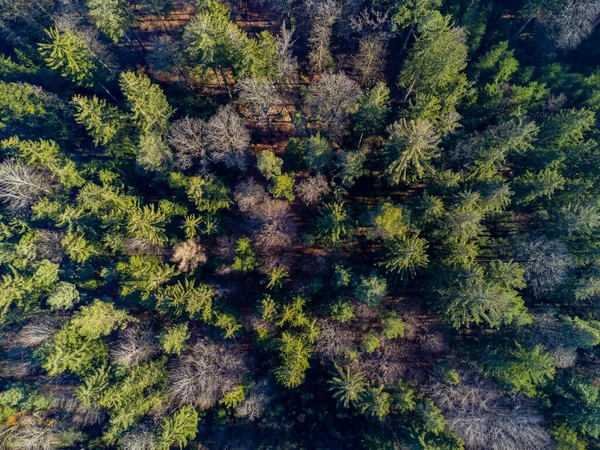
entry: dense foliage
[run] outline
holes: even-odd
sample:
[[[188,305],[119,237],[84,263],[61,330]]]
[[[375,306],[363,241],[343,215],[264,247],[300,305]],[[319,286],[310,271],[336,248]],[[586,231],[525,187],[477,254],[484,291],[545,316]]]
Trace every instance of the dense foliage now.
[[[232,3],[219,0],[0,0],[0,449],[167,449],[600,450],[600,59],[600,0],[267,0]]]

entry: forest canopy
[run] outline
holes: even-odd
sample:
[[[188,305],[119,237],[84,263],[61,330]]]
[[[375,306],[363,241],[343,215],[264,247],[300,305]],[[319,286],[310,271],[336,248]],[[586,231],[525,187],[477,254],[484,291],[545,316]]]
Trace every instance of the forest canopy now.
[[[0,448],[10,450],[99,449],[145,450],[194,449],[226,450],[283,449],[446,450],[600,450],[600,0],[129,0],[0,0]]]

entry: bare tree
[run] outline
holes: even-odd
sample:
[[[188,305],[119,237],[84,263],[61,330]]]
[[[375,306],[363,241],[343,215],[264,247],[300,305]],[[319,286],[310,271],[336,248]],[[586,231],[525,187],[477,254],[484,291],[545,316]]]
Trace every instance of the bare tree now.
[[[147,329],[143,329],[138,326],[134,325],[120,333],[119,338],[115,343],[110,352],[111,360],[115,363],[128,368],[135,366],[149,359],[158,352],[158,348],[155,337],[151,331]]]
[[[263,416],[272,400],[272,396],[269,381],[266,379],[261,380],[251,387],[243,402],[237,407],[236,412],[237,416],[246,418],[252,422]]]
[[[128,255],[159,255],[163,254],[164,248],[160,245],[152,243],[151,241],[145,238],[125,238],[121,244],[121,250]]]
[[[127,433],[126,433],[120,441],[121,447],[124,450],[156,450],[158,444],[156,441],[155,433],[149,427],[139,427]]]
[[[168,72],[175,66],[179,65],[179,56],[177,52],[177,46],[169,35],[161,35],[153,37],[151,44],[151,49],[146,56],[146,61],[152,70]]]
[[[51,176],[43,172],[37,171],[21,163],[10,160],[6,160],[0,166],[0,201],[4,202],[10,209],[17,210],[21,210],[30,206],[42,195],[51,192],[55,187],[51,180]]]
[[[310,65],[313,72],[320,73],[325,70],[334,68],[334,62],[330,50],[330,45],[332,33],[332,27],[340,17],[341,13],[341,6],[337,0],[323,0],[316,5],[312,14],[312,27],[308,41],[310,49],[309,55]]]
[[[258,205],[264,202],[267,197],[266,191],[262,185],[257,182],[252,178],[249,178],[239,183],[235,188],[234,197],[239,209],[243,212],[250,212]]]
[[[61,242],[65,235],[65,233],[61,231],[56,231],[44,229],[38,231],[35,242],[37,254],[38,258],[49,260],[55,263],[60,263],[64,257],[65,254]]]
[[[207,124],[200,119],[187,117],[173,122],[171,126],[171,130],[168,139],[168,143],[173,147],[176,166],[182,170],[188,169],[193,166],[196,162],[200,164],[205,171],[206,169],[206,152],[208,144],[207,131]]]
[[[270,116],[281,108],[282,101],[278,91],[270,79],[263,77],[248,77],[239,81],[237,88],[239,92],[239,102],[250,111],[250,113],[260,121],[265,121],[270,130]]]
[[[478,375],[469,373],[461,375],[461,383],[453,387],[440,382],[433,384],[428,390],[436,403],[443,411],[449,426],[465,441],[465,448],[469,450],[487,449],[494,450],[527,450],[532,449],[549,450],[552,446],[552,441],[546,430],[545,418],[535,408],[535,404],[527,399],[519,397],[511,399],[489,382],[481,379]]]
[[[249,369],[246,359],[237,346],[219,344],[207,341],[199,341],[184,355],[180,359],[177,365],[170,373],[169,394],[172,401],[177,405],[192,404],[204,410],[214,406],[223,395],[241,384],[245,375]]]
[[[370,36],[360,40],[358,52],[353,59],[353,65],[354,71],[361,85],[365,87],[371,87],[383,78],[383,71],[385,63],[385,58],[386,54],[385,47],[385,42],[381,39],[375,36]]]
[[[306,98],[306,105],[311,117],[335,139],[340,138],[345,132],[349,117],[356,111],[359,98],[362,92],[358,84],[343,73],[332,74],[327,72],[318,80],[310,84]]]
[[[539,236],[531,239],[518,245],[519,258],[523,261],[523,267],[525,270],[525,278],[535,297],[539,297],[552,292],[562,284],[567,279],[569,271],[574,267],[574,261],[566,246],[561,241],[551,240],[543,236]]]
[[[229,104],[220,108],[214,116],[209,120],[207,129],[210,153],[209,153],[211,160],[219,163],[223,163],[227,168],[244,168],[246,164],[246,151],[250,143],[250,134],[242,119],[236,112],[231,104]]]
[[[10,344],[27,348],[38,347],[42,344],[49,341],[54,335],[59,326],[60,322],[57,318],[47,315],[40,315],[35,317],[20,330],[16,337]]]
[[[549,16],[545,23],[547,29],[550,37],[560,49],[570,50],[576,48],[583,40],[589,36],[600,21],[600,3],[596,0],[565,0],[561,5],[559,11],[555,14]]]
[[[38,417],[22,417],[17,426],[9,429],[9,435],[3,438],[3,442],[6,446],[5,448],[13,450],[53,450],[59,447],[61,443],[60,436],[61,432],[58,427],[56,421],[53,425],[41,423]]]
[[[293,54],[293,47],[295,40],[293,39],[294,27],[287,28],[284,21],[281,27],[280,33],[276,42],[276,49],[278,57],[278,74],[280,83],[284,86],[288,87],[298,81],[298,75],[299,65],[297,59]]]
[[[317,176],[307,178],[298,184],[295,189],[297,194],[306,205],[316,204],[320,202],[323,196],[330,192],[330,188],[325,177],[321,174],[315,175]]]
[[[175,245],[171,259],[172,262],[176,263],[180,272],[193,273],[197,267],[205,263],[208,259],[203,246],[195,239],[191,239],[187,241],[181,242]]]
[[[289,216],[285,216],[275,220],[271,220],[264,223],[255,237],[256,243],[262,252],[267,253],[277,248],[280,249],[286,248],[292,246],[297,236],[297,227],[294,221]]]

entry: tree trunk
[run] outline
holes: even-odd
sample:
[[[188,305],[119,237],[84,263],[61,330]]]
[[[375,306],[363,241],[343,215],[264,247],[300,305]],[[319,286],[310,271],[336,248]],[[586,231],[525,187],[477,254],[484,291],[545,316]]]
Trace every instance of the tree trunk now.
[[[513,40],[516,40],[520,35],[529,23],[533,20],[534,16],[531,16],[519,29],[515,35],[513,36]]]
[[[401,56],[404,52],[408,43],[409,39],[413,32],[416,25],[416,23],[412,23],[406,35],[399,53],[399,56]]]

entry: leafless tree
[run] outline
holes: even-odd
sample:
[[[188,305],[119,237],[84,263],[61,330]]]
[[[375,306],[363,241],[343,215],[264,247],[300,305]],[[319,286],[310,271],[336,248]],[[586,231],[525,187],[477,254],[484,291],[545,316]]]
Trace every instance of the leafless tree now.
[[[250,143],[250,134],[242,119],[236,112],[231,104],[229,104],[220,108],[214,116],[209,120],[207,129],[210,153],[210,159],[218,163],[222,163],[229,168],[244,168],[246,164],[246,151]]]
[[[562,3],[559,12],[548,17],[544,24],[548,31],[550,37],[560,49],[570,50],[576,48],[583,40],[589,36],[600,21],[600,3],[596,0],[566,0]]]
[[[158,446],[156,441],[154,432],[150,429],[146,427],[139,427],[124,435],[120,442],[121,446],[123,450],[155,450]]]
[[[461,383],[455,386],[435,382],[428,390],[436,403],[443,411],[449,426],[465,441],[465,448],[469,450],[487,449],[494,450],[527,450],[532,449],[549,450],[552,446],[552,441],[546,430],[546,426],[543,415],[536,410],[534,403],[521,397],[511,398],[505,396],[501,390],[474,374],[469,373],[461,375]]]
[[[389,40],[398,32],[395,29],[394,23],[391,19],[389,11],[379,11],[365,8],[360,13],[353,15],[350,19],[350,26],[352,30],[360,35],[361,39],[368,37],[376,38],[382,41],[386,45]]]
[[[111,360],[115,363],[128,368],[135,366],[149,359],[158,352],[158,349],[155,337],[151,331],[147,329],[141,328],[134,324],[119,334],[119,338],[115,343],[110,352]]]
[[[324,362],[328,360],[338,361],[343,359],[352,350],[353,342],[356,337],[356,333],[352,332],[347,326],[331,319],[320,319],[318,325],[320,332],[315,347],[316,351],[320,354]]]
[[[288,87],[298,81],[298,75],[299,65],[297,59],[293,54],[293,47],[295,40],[293,39],[294,27],[287,28],[284,21],[281,27],[280,33],[276,41],[276,49],[278,57],[278,74],[281,85]]]
[[[206,152],[208,144],[207,131],[207,124],[200,119],[187,117],[173,122],[168,139],[169,144],[173,147],[176,166],[182,170],[188,169],[194,165],[194,163],[199,163],[204,170],[206,170]]]
[[[305,179],[296,186],[296,193],[303,202],[307,205],[317,204],[321,201],[322,197],[330,192],[330,188],[326,179],[322,174],[318,174],[318,175]]]
[[[46,259],[56,263],[60,263],[64,257],[65,254],[61,242],[65,235],[65,233],[61,231],[56,231],[43,229],[38,231],[35,242],[36,246],[37,256],[41,259]]]
[[[375,36],[369,36],[360,40],[358,52],[353,59],[353,65],[354,71],[361,85],[365,87],[371,87],[383,78],[383,73],[385,62],[385,42],[381,39]]]
[[[151,49],[146,56],[146,61],[152,70],[157,71],[163,71],[168,72],[175,66],[179,64],[179,56],[177,52],[177,45],[169,35],[161,35],[153,37],[151,44]]]
[[[535,297],[539,297],[554,291],[557,288],[566,280],[569,272],[573,267],[574,261],[566,246],[562,242],[555,240],[550,240],[542,235],[523,242],[518,245],[519,258],[523,261],[523,267],[525,270],[525,278]]]
[[[297,239],[298,230],[294,221],[287,215],[276,219],[265,221],[258,232],[255,236],[256,243],[262,253],[268,254],[275,249],[283,249],[292,246]]]
[[[310,84],[306,99],[306,106],[311,117],[335,139],[339,138],[344,134],[349,117],[356,111],[358,100],[362,92],[357,82],[351,79],[343,73],[331,74],[333,73],[326,73],[318,80]]]
[[[557,367],[562,368],[567,368],[572,367],[575,365],[577,358],[577,353],[576,349],[562,346],[554,348],[550,353],[554,359]]]
[[[61,432],[56,423],[52,424],[41,423],[39,418],[31,416],[27,416],[20,419],[19,424],[8,430],[8,436],[2,438],[6,449],[14,450],[53,450],[59,447],[61,442],[60,437]]]
[[[243,212],[250,212],[258,205],[264,202],[267,197],[267,194],[263,186],[257,182],[252,177],[239,183],[235,188],[234,197],[239,209]]]
[[[173,250],[173,254],[171,258],[172,262],[176,263],[180,272],[193,273],[197,267],[205,263],[208,259],[203,246],[195,239],[192,239],[176,244]]]
[[[169,389],[170,398],[176,405],[192,404],[203,410],[213,407],[224,394],[231,391],[240,384],[249,368],[246,359],[238,346],[219,344],[207,341],[199,341],[181,358],[170,374]]]
[[[341,15],[341,6],[337,0],[324,0],[316,4],[312,13],[312,27],[308,41],[310,49],[309,55],[310,65],[313,72],[320,73],[325,70],[333,68],[334,64],[333,58],[330,51],[330,45],[332,33],[332,28]]]
[[[275,221],[281,219],[289,214],[290,206],[288,202],[283,200],[275,200],[269,197],[267,197],[264,201],[257,205],[251,212],[252,216],[263,222]]]
[[[164,250],[162,246],[153,243],[147,239],[143,238],[127,238],[123,240],[121,246],[121,250],[128,255],[159,255],[163,254]]]
[[[21,210],[30,206],[42,195],[53,191],[55,187],[51,180],[51,176],[43,172],[35,170],[21,163],[10,160],[5,160],[0,166],[0,201],[4,202],[10,209],[17,210]]]
[[[251,388],[243,401],[236,410],[236,414],[237,416],[246,418],[252,422],[262,417],[272,400],[272,396],[270,390],[270,385],[268,379],[262,379],[253,386]]]
[[[281,107],[282,101],[277,89],[271,80],[265,77],[248,77],[239,81],[237,88],[239,92],[239,102],[250,111],[250,113],[260,121],[265,121],[270,130],[270,119],[271,115],[276,113]]]
[[[12,343],[12,345],[28,348],[34,347],[38,347],[45,342],[49,341],[53,336],[57,330],[60,324],[60,320],[55,317],[47,315],[40,315],[35,317],[21,329]]]

